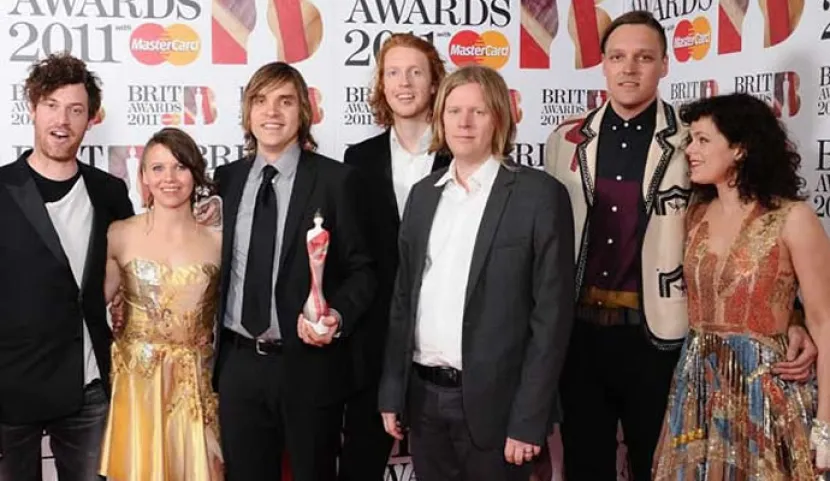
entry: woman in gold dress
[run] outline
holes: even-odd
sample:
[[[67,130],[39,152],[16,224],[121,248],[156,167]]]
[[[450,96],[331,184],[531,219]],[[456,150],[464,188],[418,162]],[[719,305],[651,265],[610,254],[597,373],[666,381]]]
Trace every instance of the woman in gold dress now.
[[[655,454],[654,479],[660,481],[814,481],[830,464],[830,307],[826,290],[830,282],[830,241],[812,208],[800,199],[798,170],[801,159],[771,109],[762,101],[743,93],[703,99],[681,109],[681,119],[690,126],[688,156],[693,192],[688,214],[684,275],[687,287],[690,329],[676,367],[661,438]],[[788,325],[793,317],[793,303],[799,286],[805,309],[807,327],[818,349],[817,373],[805,382],[783,380],[771,366],[786,359]]]
[[[139,184],[148,208],[145,213],[111,225],[108,235],[108,257],[105,287],[108,303],[121,287],[123,291],[123,328],[117,330],[112,348],[112,399],[102,452],[101,474],[113,481],[219,481],[223,479],[217,419],[217,402],[210,383],[213,328],[218,296],[218,279],[221,245],[221,231],[201,224],[194,218],[192,207],[198,192],[208,187],[204,160],[192,138],[178,129],[165,128],[154,135],[145,147],[140,165]]]

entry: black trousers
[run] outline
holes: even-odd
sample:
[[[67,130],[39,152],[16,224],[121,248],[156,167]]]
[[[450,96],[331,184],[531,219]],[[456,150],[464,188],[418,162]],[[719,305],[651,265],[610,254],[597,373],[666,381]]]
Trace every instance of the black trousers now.
[[[55,461],[56,470],[60,481],[96,481],[103,478],[98,475],[101,445],[106,424],[109,404],[103,385],[100,381],[95,381],[86,387],[84,393],[84,404],[78,412],[65,417],[42,423],[22,425],[0,425],[0,437],[2,441],[3,454],[0,460],[0,481],[41,481],[42,477],[41,443],[44,432],[50,436],[50,445]]]
[[[473,442],[465,419],[461,387],[446,388],[436,385],[422,379],[413,371],[409,393],[410,425],[410,447],[414,470],[418,481],[528,481],[533,467],[529,462],[519,466],[507,463],[504,456],[504,444],[500,444],[497,448],[488,450],[478,448]]]
[[[345,411],[343,431],[343,441],[339,464],[338,481],[383,481],[394,439],[385,432],[377,404],[378,394],[378,384],[372,384],[359,390],[347,399],[345,406]]]
[[[622,425],[632,481],[650,481],[653,454],[657,444],[665,413],[672,376],[679,356],[679,350],[659,350],[650,343],[642,325],[598,326],[577,319],[574,326],[562,375],[560,391],[563,409],[562,435],[565,477],[569,481],[617,481],[616,463],[618,422]]]
[[[220,432],[226,470],[226,481],[281,481],[283,448],[288,451],[294,481],[334,481],[336,477],[336,460],[339,447],[342,407],[336,404],[323,407],[290,401],[287,393],[292,387],[285,384],[284,362],[282,353],[258,354],[254,349],[235,345],[229,340],[221,345],[223,361],[218,374]]]

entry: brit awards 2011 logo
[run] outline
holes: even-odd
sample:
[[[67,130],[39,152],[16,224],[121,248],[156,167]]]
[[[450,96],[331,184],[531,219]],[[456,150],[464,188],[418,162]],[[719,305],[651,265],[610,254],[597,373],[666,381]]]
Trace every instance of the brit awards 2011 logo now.
[[[703,80],[693,80],[678,82],[674,82],[670,84],[670,91],[669,100],[675,107],[679,107],[685,104],[702,98],[706,98],[718,95],[719,89],[718,83],[713,79],[707,79]]]
[[[218,115],[214,91],[206,86],[153,85],[128,85],[127,124],[131,126],[167,126],[190,125],[210,125],[216,121]]]
[[[602,106],[607,99],[607,91],[600,89],[574,89],[559,88],[555,89],[541,89],[541,100],[540,125],[556,127],[566,119],[586,112]]]
[[[369,102],[371,95],[371,90],[369,87],[355,86],[344,86],[343,117],[343,124],[349,126],[357,125],[362,126],[368,126],[374,124],[374,116]]]
[[[88,63],[118,63],[123,61],[122,55],[126,49],[116,48],[130,32],[132,24],[123,22],[134,20],[157,21],[165,20],[192,21],[200,17],[202,10],[201,0],[144,0],[140,1],[92,0],[83,1],[71,0],[13,0],[3,4],[13,3],[12,7],[6,14],[11,19],[16,19],[9,28],[11,53],[9,61],[31,63],[54,53],[66,51]]]
[[[323,26],[320,13],[314,4],[307,0],[212,0],[212,59],[214,64],[262,64],[277,60],[293,63],[302,61],[312,56],[320,46],[323,34]],[[260,59],[251,59],[250,54],[255,51],[263,53]]]
[[[773,109],[777,117],[792,117],[798,114],[801,109],[800,86],[800,79],[797,73],[792,71],[784,72],[768,72],[745,75],[735,77],[734,91],[751,94],[767,102]]]
[[[23,125],[32,125],[32,121],[29,102],[26,97],[24,84],[16,83],[10,85],[12,90],[10,110],[10,125],[18,126]],[[106,117],[105,107],[101,106],[98,112],[93,117],[90,123],[90,127],[97,125],[102,123]]]
[[[830,65],[819,67],[819,88],[817,104],[818,112],[818,116],[830,116]]]

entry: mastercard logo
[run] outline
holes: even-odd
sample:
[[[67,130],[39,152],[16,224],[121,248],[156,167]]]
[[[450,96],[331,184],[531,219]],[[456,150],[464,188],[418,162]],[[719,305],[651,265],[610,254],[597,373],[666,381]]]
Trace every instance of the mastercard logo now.
[[[499,69],[507,63],[510,55],[510,46],[507,39],[502,33],[495,31],[488,31],[481,34],[468,30],[462,30],[453,36],[449,45],[449,57],[455,65],[460,67],[465,65],[474,64],[490,67],[494,69]]]
[[[704,17],[698,17],[691,21],[685,19],[680,21],[675,27],[672,45],[678,61],[685,62],[690,59],[699,60],[703,59],[710,50],[712,38],[712,33],[709,21]]]
[[[514,123],[518,124],[522,121],[523,113],[521,107],[521,96],[520,92],[514,89],[509,89],[510,101],[510,106],[511,116]]]
[[[192,28],[182,24],[175,24],[166,28],[158,24],[148,23],[140,26],[134,30],[130,38],[130,49],[134,58],[144,65],[157,65],[167,62],[176,66],[182,66],[192,63],[198,56],[201,50],[201,40],[199,36]]]

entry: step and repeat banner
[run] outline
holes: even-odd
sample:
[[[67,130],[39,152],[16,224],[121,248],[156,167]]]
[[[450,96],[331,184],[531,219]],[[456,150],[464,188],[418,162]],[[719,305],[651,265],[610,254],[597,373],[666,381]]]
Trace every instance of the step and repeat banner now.
[[[30,64],[51,53],[68,50],[85,61],[103,79],[103,106],[80,152],[81,160],[125,179],[138,208],[135,179],[143,144],[162,126],[179,126],[196,138],[211,169],[241,157],[240,98],[248,77],[262,64],[276,59],[292,63],[303,73],[311,89],[315,112],[313,132],[323,154],[341,160],[344,148],[379,132],[367,103],[377,51],[392,32],[411,32],[435,44],[450,70],[471,62],[499,69],[511,89],[514,115],[519,125],[514,160],[541,169],[547,135],[565,118],[598,106],[607,99],[601,67],[600,34],[614,17],[629,10],[651,10],[668,31],[670,70],[660,87],[663,98],[677,105],[702,97],[733,91],[747,92],[768,101],[791,131],[803,157],[802,174],[817,214],[830,223],[830,0],[3,0],[0,15],[0,165],[12,162],[31,144],[33,131],[22,86]],[[386,477],[390,481],[415,480],[405,443],[395,448]],[[553,464],[539,481],[561,480],[558,442],[551,438]],[[45,438],[46,480],[55,479]]]

